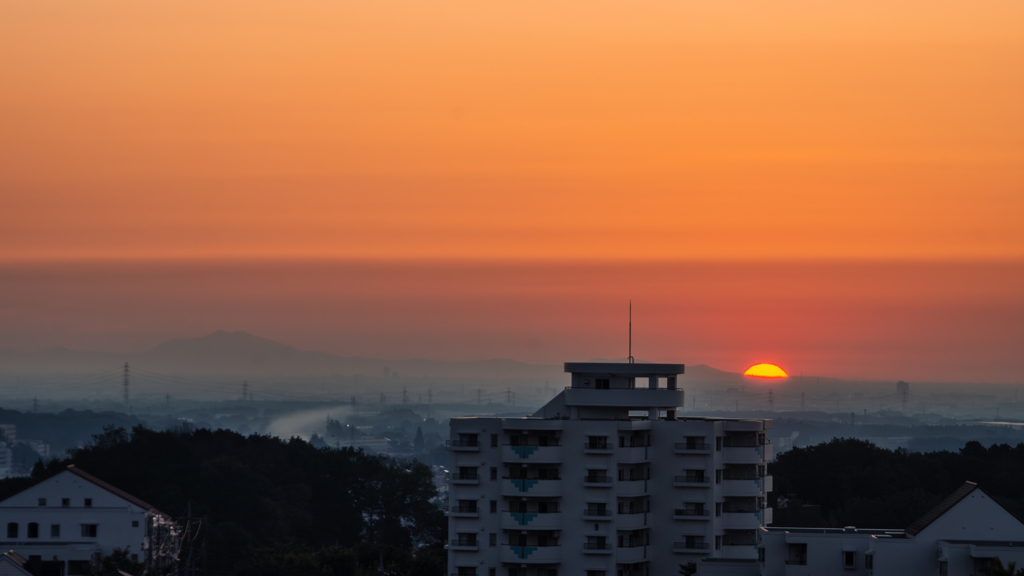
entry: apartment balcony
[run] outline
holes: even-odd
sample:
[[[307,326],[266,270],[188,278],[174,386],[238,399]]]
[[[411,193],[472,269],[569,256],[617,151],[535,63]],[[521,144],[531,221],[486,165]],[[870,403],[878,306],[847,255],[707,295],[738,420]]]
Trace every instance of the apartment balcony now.
[[[503,530],[560,530],[562,527],[562,513],[531,513],[509,512],[502,512],[500,525]]]
[[[584,443],[584,454],[607,455],[613,454],[615,450],[615,445],[606,443],[598,444]]]
[[[535,463],[539,464],[546,463],[562,463],[562,446],[502,446],[502,461],[510,463]]]
[[[632,514],[620,514],[616,516],[616,521],[615,525],[617,530],[633,530],[643,528],[648,525],[648,513],[634,513]]]
[[[630,564],[642,562],[648,559],[647,548],[646,546],[634,546],[632,547],[619,547],[615,549],[615,559],[616,563],[625,564]]]
[[[477,540],[452,539],[448,547],[450,550],[461,551],[477,551],[479,548],[479,544]]]
[[[676,509],[673,516],[677,520],[708,521],[711,519],[711,514],[710,510],[698,510]]]
[[[705,443],[691,443],[685,442],[683,443],[675,443],[674,448],[674,453],[682,455],[691,454],[710,454],[713,448],[711,444]]]
[[[613,549],[611,543],[588,543],[583,544],[583,554],[600,555],[609,555],[613,553]]]
[[[595,488],[611,488],[614,484],[612,477],[608,476],[590,475],[586,475],[583,480],[584,487]]]
[[[762,526],[762,515],[760,511],[738,512],[729,512],[723,511],[720,522],[720,526],[724,529],[755,529]]]
[[[456,472],[449,474],[449,482],[453,485],[478,485],[480,481],[478,473],[463,473],[461,474]]]
[[[450,517],[463,518],[479,518],[479,508],[475,507],[467,507],[451,506],[448,511]]]
[[[625,481],[621,480],[616,485],[616,495],[624,497],[640,496],[648,494],[648,480]]]
[[[762,478],[759,478],[751,480],[723,479],[722,484],[722,494],[725,496],[746,497],[755,496],[760,496],[764,495]]]
[[[744,545],[738,544],[728,544],[724,543],[720,552],[720,557],[732,559],[743,559],[756,558],[758,554],[758,546],[755,544]]]
[[[673,542],[673,552],[678,553],[707,553],[710,547],[708,543],[704,542]]]
[[[584,509],[583,514],[583,520],[588,522],[599,521],[610,521],[614,515],[611,510],[596,510]]]
[[[673,485],[676,487],[691,488],[710,488],[710,478],[706,476],[705,477],[687,476],[675,476],[673,480]]]
[[[501,483],[501,494],[504,496],[521,497],[525,496],[536,497],[561,497],[561,480],[542,480],[520,479],[512,479],[504,478]]]
[[[467,452],[479,452],[480,448],[480,443],[476,440],[448,440],[445,445],[450,451]]]
[[[765,446],[750,446],[748,447],[723,447],[722,452],[722,462],[728,464],[759,464],[765,462],[771,458],[764,458]],[[770,445],[766,445],[770,450]]]
[[[561,562],[561,546],[519,546],[503,545],[501,548],[500,559],[502,563],[519,564],[553,564]]]
[[[675,409],[684,405],[684,390],[654,389],[637,388],[633,389],[597,389],[575,388],[565,388],[564,395],[564,402],[568,406],[618,408],[625,410],[645,410],[650,408]]]
[[[649,452],[649,447],[627,447],[625,448],[618,448],[616,458],[619,464],[645,463],[650,461]]]

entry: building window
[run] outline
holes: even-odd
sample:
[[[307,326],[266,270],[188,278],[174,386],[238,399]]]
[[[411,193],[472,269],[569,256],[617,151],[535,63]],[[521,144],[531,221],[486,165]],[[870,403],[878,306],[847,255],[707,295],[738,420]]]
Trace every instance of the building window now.
[[[38,506],[46,506],[47,504],[47,499],[45,498],[39,498],[38,501]]]
[[[843,568],[855,568],[856,564],[855,561],[856,553],[852,551],[843,551]]]
[[[498,447],[498,435],[496,434],[492,434],[490,435],[491,441],[491,447]]]
[[[596,389],[610,389],[610,379],[595,379],[595,385]]]
[[[476,576],[476,571],[474,567],[458,567],[456,576]]]
[[[586,576],[606,576],[606,571],[602,570],[587,570],[586,572]]]
[[[38,527],[38,523],[28,523],[27,528],[27,538],[38,538],[39,532]]]
[[[939,564],[939,576],[948,576],[948,562],[946,561],[940,561]]]
[[[85,498],[84,501],[84,506],[87,507],[92,507],[92,499],[90,498]]]
[[[87,560],[68,560],[68,576],[78,576],[86,574],[92,571],[92,563]]]
[[[98,524],[81,524],[81,536],[84,537],[93,538],[97,537],[98,529]]]
[[[13,522],[7,524],[7,538],[18,538],[18,524]]]
[[[70,498],[63,498],[61,502],[61,506],[64,507],[70,507]]]
[[[497,534],[495,533],[490,533],[489,536],[489,546],[492,547],[496,547],[497,545]]]
[[[721,484],[722,480],[722,470],[716,470],[715,473],[715,478],[716,484]]]
[[[720,550],[722,546],[722,536],[720,535],[716,535],[715,538],[715,548],[716,550]]]
[[[497,513],[497,501],[495,500],[491,500],[490,503],[490,513]]]
[[[50,527],[50,536],[53,537],[60,537],[60,525],[58,524],[52,524]]]
[[[492,567],[488,569],[488,576],[496,576],[496,569]]]
[[[758,551],[758,562],[763,563],[765,562],[765,548],[759,546]]]
[[[722,513],[722,503],[716,501],[715,506],[715,515],[716,517],[720,517]]]
[[[139,521],[137,520],[133,520],[132,523],[132,527],[134,528],[138,528],[139,526]]]
[[[722,449],[723,441],[722,437],[716,437],[716,451],[721,451]]]
[[[873,555],[871,554],[866,554],[865,557],[865,569],[869,570],[873,570]]]
[[[498,479],[497,472],[497,468],[495,467],[491,467],[490,470],[490,479],[492,480],[496,480]]]

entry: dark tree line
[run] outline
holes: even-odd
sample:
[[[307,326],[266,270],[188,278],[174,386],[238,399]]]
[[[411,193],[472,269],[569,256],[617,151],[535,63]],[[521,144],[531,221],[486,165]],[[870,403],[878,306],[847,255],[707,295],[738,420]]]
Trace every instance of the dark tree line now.
[[[838,526],[851,525],[868,528],[905,528],[965,482],[972,481],[1019,518],[1024,517],[1024,443],[1013,446],[1002,444],[986,448],[978,442],[968,442],[960,451],[911,452],[904,449],[888,450],[863,440],[838,438],[814,446],[792,449],[780,455],[769,467],[775,485],[769,503],[775,507],[778,497],[792,495],[806,502],[820,505],[825,525]]]
[[[259,549],[288,543],[294,550],[341,549],[364,545],[384,546],[410,554],[415,546],[441,547],[447,530],[443,513],[429,501],[437,495],[428,466],[415,461],[405,461],[349,449],[316,448],[296,437],[288,441],[256,434],[246,437],[232,431],[202,429],[188,433],[133,428],[130,434],[122,428],[109,427],[85,448],[72,450],[68,459],[36,464],[32,479],[0,480],[0,498],[4,498],[73,464],[175,517],[183,517],[191,504],[191,515],[208,518],[208,560],[211,573],[230,573],[254,554],[267,554]]]

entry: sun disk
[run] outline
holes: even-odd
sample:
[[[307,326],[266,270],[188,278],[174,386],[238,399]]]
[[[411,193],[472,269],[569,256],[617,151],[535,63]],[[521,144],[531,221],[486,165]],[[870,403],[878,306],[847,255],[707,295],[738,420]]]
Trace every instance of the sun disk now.
[[[762,363],[750,367],[743,375],[763,378],[783,378],[788,377],[788,374],[783,370],[774,364]]]

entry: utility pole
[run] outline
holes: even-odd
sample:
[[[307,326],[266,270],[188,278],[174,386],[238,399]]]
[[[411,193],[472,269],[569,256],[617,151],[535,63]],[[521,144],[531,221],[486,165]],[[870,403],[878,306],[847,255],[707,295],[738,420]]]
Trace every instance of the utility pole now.
[[[129,363],[125,361],[123,371],[123,397],[125,406],[128,407],[129,405],[129,396],[130,374]]]

